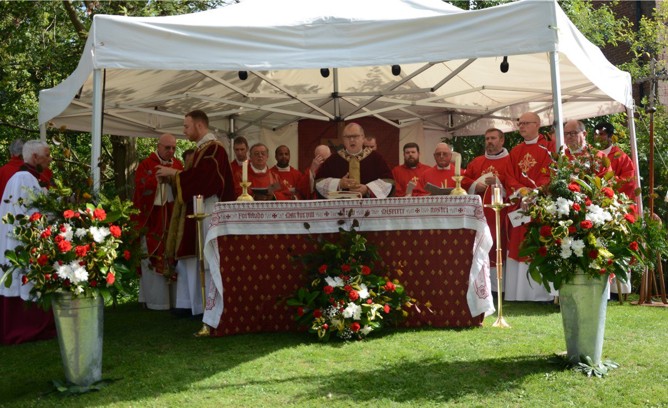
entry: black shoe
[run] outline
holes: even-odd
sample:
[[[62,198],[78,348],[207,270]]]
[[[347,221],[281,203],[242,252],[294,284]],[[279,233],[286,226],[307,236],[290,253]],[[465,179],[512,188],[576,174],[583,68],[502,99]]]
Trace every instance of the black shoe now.
[[[174,309],[170,309],[171,314],[176,317],[179,318],[183,318],[190,317],[191,315],[191,311],[190,309],[180,308],[172,308]]]

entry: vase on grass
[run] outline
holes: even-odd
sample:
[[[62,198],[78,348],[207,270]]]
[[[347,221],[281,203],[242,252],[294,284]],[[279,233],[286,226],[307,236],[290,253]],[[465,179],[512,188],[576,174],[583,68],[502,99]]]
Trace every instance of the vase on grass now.
[[[602,350],[603,346],[609,283],[606,275],[599,279],[591,277],[582,273],[576,273],[571,281],[562,285],[559,293],[562,318],[566,342],[568,360],[573,364],[577,364],[586,356],[590,357],[593,363],[597,365],[601,363]]]
[[[70,383],[81,386],[88,386],[101,380],[103,333],[103,317],[104,305],[102,296],[97,291],[87,296],[75,296],[71,293],[57,293],[52,300],[52,306],[66,380]]]

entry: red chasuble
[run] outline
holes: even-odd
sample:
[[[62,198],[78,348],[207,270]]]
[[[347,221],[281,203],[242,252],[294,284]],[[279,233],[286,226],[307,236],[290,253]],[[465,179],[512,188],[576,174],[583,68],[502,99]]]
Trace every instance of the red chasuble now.
[[[144,160],[140,163],[135,174],[135,190],[133,198],[134,205],[140,210],[140,214],[133,217],[138,224],[139,228],[146,228],[146,241],[149,258],[156,272],[162,273],[164,244],[169,227],[174,202],[167,202],[163,205],[155,205],[156,194],[161,194],[155,172],[155,167],[161,165],[181,170],[183,169],[182,163],[177,159],[173,159],[171,163],[162,161],[154,151]]]
[[[242,165],[237,162],[237,160],[232,160],[230,165],[233,177],[233,184],[236,198],[242,194],[242,188],[240,184],[242,180]]]
[[[205,199],[215,195],[219,201],[234,201],[235,199],[232,174],[226,151],[222,143],[214,140],[209,140],[198,147],[193,156],[192,166],[177,174],[176,178],[177,188],[177,197],[185,207],[185,211],[181,217],[185,217],[182,238],[177,243],[176,258],[193,257],[197,255],[196,248],[197,243],[196,222],[193,218],[188,218],[184,215],[193,213],[193,196],[202,195]]]
[[[507,190],[506,183],[510,174],[512,173],[512,164],[509,155],[505,149],[499,156],[490,156],[484,155],[474,158],[467,166],[465,175],[462,181],[462,187],[471,194],[475,193],[473,184],[483,175],[488,174],[492,174],[498,178],[503,187]],[[491,208],[483,207],[485,216],[491,233],[494,238],[494,244],[490,251],[490,264],[495,267],[496,261],[496,216],[495,211]],[[503,208],[500,213],[501,243],[501,247],[503,251],[503,257],[505,260],[505,252],[507,245],[505,222],[507,215],[507,208]],[[488,186],[481,196],[484,205],[492,203],[493,190],[492,186]]]
[[[430,167],[422,163],[417,163],[417,166],[413,168],[409,167],[404,164],[396,166],[392,171],[395,182],[395,197],[405,197],[407,184],[412,180],[417,185],[420,178]]]
[[[297,189],[302,178],[302,173],[298,170],[289,165],[287,169],[282,169],[275,165],[270,169],[275,178],[281,183],[281,190],[277,191],[275,195],[277,200],[287,200],[302,199],[302,198]]]
[[[0,167],[0,198],[3,193],[7,183],[12,176],[17,172],[24,163],[21,157],[16,156],[12,156],[11,158],[4,166]]]
[[[413,196],[418,196],[431,195],[426,189],[428,183],[440,188],[454,188],[456,184],[452,178],[454,175],[454,166],[451,162],[446,168],[440,168],[436,165],[433,167],[427,169],[420,178],[417,186],[413,191]]]
[[[611,162],[611,167],[614,172],[616,181],[620,183],[619,192],[624,193],[631,199],[635,199],[636,196],[635,191],[637,188],[635,167],[633,162],[629,156],[616,146],[611,146],[608,151],[607,155]]]
[[[533,189],[549,183],[550,179],[549,167],[552,162],[551,154],[554,144],[546,139],[540,134],[536,143],[529,143],[523,142],[513,148],[510,153],[511,161],[513,165],[512,177],[508,178],[507,183],[511,194],[523,187]],[[512,229],[509,225],[510,233],[508,245],[508,257],[519,261],[519,248],[524,238],[526,231],[524,225]],[[509,207],[509,212],[518,208],[516,207]]]

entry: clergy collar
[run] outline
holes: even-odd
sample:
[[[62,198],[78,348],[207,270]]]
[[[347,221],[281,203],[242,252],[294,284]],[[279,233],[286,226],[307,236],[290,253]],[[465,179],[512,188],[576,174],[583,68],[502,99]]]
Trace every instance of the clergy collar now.
[[[358,156],[362,156],[364,152],[364,149],[361,149],[359,152],[355,153],[351,153],[345,149],[344,150],[345,154],[348,156],[353,157]]]
[[[579,148],[575,150],[570,150],[572,149],[568,148],[570,154],[575,155],[581,153],[588,148],[587,144],[585,143]]]
[[[612,145],[609,146],[605,149],[600,151],[602,154],[609,155],[614,145],[610,144]]]
[[[239,160],[235,158],[236,163],[240,166],[242,166],[245,160],[241,161],[239,161]]]
[[[198,148],[202,146],[204,144],[210,141],[214,141],[217,139],[216,138],[212,133],[208,133],[200,139],[196,144],[196,145]]]
[[[290,169],[291,171],[289,164],[288,166],[284,168],[280,167],[277,164],[276,167],[279,172],[290,172]]]
[[[259,174],[263,174],[267,172],[268,168],[268,167],[264,166],[266,167],[262,170],[260,170],[256,168],[251,164],[253,163],[249,163],[251,168],[252,169],[254,173]]]
[[[448,166],[444,167],[439,167],[441,166],[436,165],[436,168],[439,170],[449,170],[451,167],[451,163],[449,163]]]
[[[493,160],[500,159],[505,157],[509,154],[506,148],[503,148],[500,152],[493,154],[489,154],[485,153],[485,157],[488,159]]]
[[[158,152],[159,151],[155,151],[156,155],[158,158],[162,166],[163,165],[167,165],[171,166],[173,164],[173,160],[172,159],[168,160],[163,159]]]
[[[538,143],[538,142],[540,138],[540,134],[535,138],[534,139],[527,141],[526,139],[524,143],[527,144],[534,144]]]

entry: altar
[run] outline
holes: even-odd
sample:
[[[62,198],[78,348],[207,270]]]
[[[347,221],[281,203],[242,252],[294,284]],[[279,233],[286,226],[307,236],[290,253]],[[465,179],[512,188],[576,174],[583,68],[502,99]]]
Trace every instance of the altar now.
[[[484,317],[494,312],[489,276],[489,251],[492,246],[492,239],[479,196],[429,196],[379,199],[248,202],[217,203],[205,241],[205,258],[209,266],[204,322],[213,328],[212,335],[217,336],[256,332],[271,332],[297,330],[293,317],[294,310],[283,302],[299,288],[307,284],[306,275],[290,257],[313,249],[313,244],[305,238],[321,234],[330,238],[341,227],[348,229],[355,218],[359,223],[358,230],[372,243],[376,245],[385,265],[403,270],[402,276],[394,276],[402,282],[410,296],[418,300],[420,312],[413,310],[404,324],[408,327],[468,327],[481,325]]]

